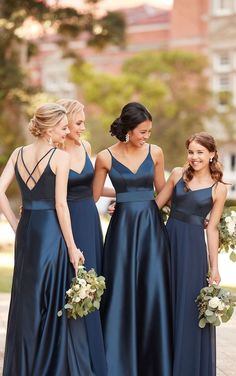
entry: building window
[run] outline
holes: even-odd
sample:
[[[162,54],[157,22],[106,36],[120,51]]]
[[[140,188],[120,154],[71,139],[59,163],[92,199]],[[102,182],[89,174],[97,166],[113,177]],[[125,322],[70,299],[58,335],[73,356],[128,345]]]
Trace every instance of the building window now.
[[[236,154],[231,154],[230,157],[230,170],[234,172],[235,170],[236,172]]]
[[[233,1],[235,0],[213,0],[213,11],[215,15],[228,15],[233,13]]]
[[[219,65],[223,67],[231,65],[230,64],[230,57],[228,53],[223,53],[219,55]]]
[[[219,91],[229,91],[230,89],[230,76],[226,74],[223,74],[219,76]]]

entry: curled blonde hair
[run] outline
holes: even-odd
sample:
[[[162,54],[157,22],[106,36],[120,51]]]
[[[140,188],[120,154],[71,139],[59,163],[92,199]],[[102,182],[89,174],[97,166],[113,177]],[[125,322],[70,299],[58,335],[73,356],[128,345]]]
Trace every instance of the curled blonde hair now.
[[[37,109],[32,119],[30,120],[29,125],[29,129],[33,136],[38,137],[42,136],[46,131],[53,128],[58,125],[58,124],[63,118],[67,113],[65,108],[59,104],[55,103],[49,103],[43,105],[38,108]]]
[[[67,112],[68,124],[69,128],[72,122],[73,123],[76,113],[83,111],[84,107],[84,105],[78,101],[73,99],[60,99],[62,100],[58,100],[57,103],[65,108]]]

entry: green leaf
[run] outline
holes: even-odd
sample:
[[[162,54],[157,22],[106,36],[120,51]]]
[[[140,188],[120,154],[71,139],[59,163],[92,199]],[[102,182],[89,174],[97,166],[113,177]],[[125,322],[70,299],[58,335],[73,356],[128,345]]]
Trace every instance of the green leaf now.
[[[200,328],[204,328],[206,325],[206,321],[203,317],[199,322],[199,324],[198,324]]]
[[[236,262],[236,254],[233,250],[230,255],[230,260],[234,262]]]

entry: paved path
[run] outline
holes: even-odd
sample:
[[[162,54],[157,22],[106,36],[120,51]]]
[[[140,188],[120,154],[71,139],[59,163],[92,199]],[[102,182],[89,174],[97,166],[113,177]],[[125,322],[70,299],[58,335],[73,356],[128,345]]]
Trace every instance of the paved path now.
[[[233,317],[228,323],[223,325],[217,329],[217,376],[236,376],[236,318],[236,311]],[[9,303],[10,295],[1,293],[0,296],[0,374],[2,374],[2,369],[5,337],[6,331],[7,315]],[[17,375],[20,376],[26,376],[24,375]]]

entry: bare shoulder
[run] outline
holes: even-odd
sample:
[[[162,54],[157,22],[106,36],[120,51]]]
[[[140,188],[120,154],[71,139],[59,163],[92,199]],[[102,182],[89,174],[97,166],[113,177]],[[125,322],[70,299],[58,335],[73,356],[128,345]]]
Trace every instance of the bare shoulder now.
[[[215,192],[216,196],[223,199],[223,198],[225,199],[227,195],[228,191],[227,185],[221,182],[218,182],[215,187]]]
[[[111,156],[108,150],[106,149],[105,149],[101,151],[97,154],[96,161],[96,166],[99,167],[103,168],[110,169],[111,161]]]
[[[183,168],[181,167],[175,167],[171,172],[169,179],[173,181],[176,186],[176,183],[180,180],[183,175]]]
[[[10,161],[11,159],[11,162],[15,165],[17,158],[19,153],[22,148],[22,146],[18,147],[12,152],[12,153],[9,159]]]
[[[69,153],[68,153],[65,151],[60,149],[56,149],[55,152],[53,160],[54,159],[58,163],[66,164],[70,162],[70,157]]]
[[[91,145],[87,140],[83,140],[83,144],[88,154],[91,155]]]
[[[163,156],[163,152],[161,148],[162,147],[158,147],[160,146],[154,144],[150,144],[150,148],[152,155],[158,157]]]

